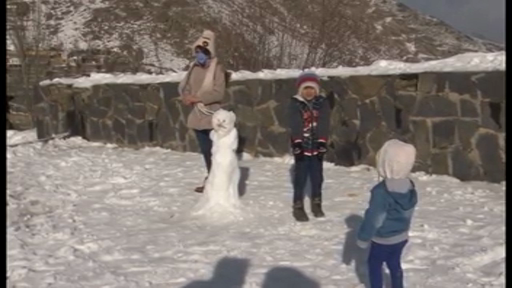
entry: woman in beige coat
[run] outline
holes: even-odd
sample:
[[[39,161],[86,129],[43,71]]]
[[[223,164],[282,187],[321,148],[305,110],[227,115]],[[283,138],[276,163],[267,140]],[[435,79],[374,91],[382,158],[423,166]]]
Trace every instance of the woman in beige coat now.
[[[193,106],[192,110],[188,116],[187,123],[188,128],[193,129],[196,135],[199,146],[205,162],[208,174],[210,172],[211,164],[211,154],[212,142],[208,135],[213,128],[211,122],[213,113],[221,108],[221,103],[224,97],[226,86],[225,71],[222,65],[218,61],[215,51],[215,35],[212,31],[206,30],[197,41],[193,44],[192,48],[196,59],[179,85],[179,92],[182,100],[185,105]],[[195,189],[195,192],[202,193],[204,189],[204,182],[203,185]]]

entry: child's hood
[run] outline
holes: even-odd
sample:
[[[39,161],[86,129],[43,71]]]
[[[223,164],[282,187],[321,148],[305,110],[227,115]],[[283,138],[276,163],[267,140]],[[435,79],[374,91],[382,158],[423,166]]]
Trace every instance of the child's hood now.
[[[376,161],[377,170],[380,175],[385,178],[398,179],[403,179],[408,177],[415,163],[416,151],[414,146],[395,139],[386,141],[377,154]]]

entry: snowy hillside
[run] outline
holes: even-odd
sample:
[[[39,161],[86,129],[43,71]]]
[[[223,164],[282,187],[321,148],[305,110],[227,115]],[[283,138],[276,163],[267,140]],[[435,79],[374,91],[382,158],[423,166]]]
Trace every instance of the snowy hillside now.
[[[443,58],[466,52],[490,52],[504,50],[501,46],[466,36],[435,19],[421,15],[394,0],[249,0],[155,0],[151,1],[137,0],[40,0],[44,8],[44,28],[48,33],[51,44],[69,50],[80,48],[97,48],[101,47],[143,49],[145,63],[180,70],[185,66],[190,55],[190,45],[204,28],[210,28],[218,32],[219,53],[230,69],[255,71],[260,69],[353,66],[368,65],[379,59],[415,61]]]
[[[290,163],[284,159],[246,159],[241,162],[244,219],[234,222],[220,223],[190,216],[189,212],[202,195],[191,191],[204,177],[202,158],[199,154],[174,152],[157,148],[134,150],[88,142],[77,138],[46,143],[24,144],[7,148],[7,287],[48,287],[65,288],[98,287],[135,288],[141,287],[176,288],[206,287],[211,288],[276,288],[297,287],[316,288],[363,287],[358,279],[364,277],[364,252],[355,247],[355,234],[369,198],[369,190],[377,181],[377,171],[365,166],[348,168],[325,165],[324,197],[326,218],[301,224],[296,223],[291,215]],[[499,185],[476,182],[461,183],[455,178],[417,173],[413,175],[419,193],[419,202],[412,225],[410,239],[402,257],[406,288],[468,287],[498,288],[505,286],[505,182]],[[34,141],[34,131],[22,132],[8,131],[8,145]]]

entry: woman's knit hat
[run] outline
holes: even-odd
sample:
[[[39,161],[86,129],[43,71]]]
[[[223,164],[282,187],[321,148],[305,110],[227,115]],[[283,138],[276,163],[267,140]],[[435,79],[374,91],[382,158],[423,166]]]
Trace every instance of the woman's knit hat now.
[[[320,81],[319,76],[315,73],[311,71],[304,71],[299,75],[297,80],[298,94],[300,95],[301,91],[306,87],[311,87],[315,89],[317,95],[320,94]]]

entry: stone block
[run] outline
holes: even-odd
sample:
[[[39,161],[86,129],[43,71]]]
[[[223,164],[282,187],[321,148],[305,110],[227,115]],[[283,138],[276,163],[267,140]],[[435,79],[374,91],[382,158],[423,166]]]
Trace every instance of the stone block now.
[[[362,102],[375,97],[384,89],[387,83],[388,78],[384,76],[351,76],[345,79],[346,86],[352,95],[356,95],[360,100]]]
[[[432,136],[431,125],[428,120],[410,120],[410,128],[412,132],[412,142],[416,148],[417,152],[417,158],[426,161],[426,159],[429,159],[432,151]]]
[[[248,80],[243,82],[236,82],[236,84],[232,84],[227,90],[226,94],[229,96],[225,100],[233,104],[242,105],[249,107],[254,107],[256,102],[258,86],[258,80]]]
[[[439,150],[447,149],[451,147],[455,144],[456,138],[456,120],[440,120],[432,122],[432,129],[433,143],[432,147],[435,149],[441,149]]]
[[[378,104],[380,115],[382,115],[383,120],[387,127],[391,130],[395,130],[399,128],[401,128],[401,120],[396,117],[401,115],[397,115],[397,110],[393,100],[386,96],[379,96],[378,98],[377,96],[378,102]]]
[[[153,121],[142,121],[136,125],[136,128],[135,135],[138,143],[145,145],[146,145],[152,142],[151,136],[151,132],[153,129]]]
[[[500,138],[498,133],[485,129],[480,129],[473,140],[475,148],[478,153],[484,175],[487,181],[498,183],[505,180],[505,157],[502,146],[500,144]]]
[[[420,117],[428,117],[432,118],[445,117],[458,117],[458,109],[457,104],[447,97],[443,96],[433,95],[429,95],[421,97],[415,111],[411,116]]]
[[[255,125],[249,125],[243,122],[238,122],[236,125],[238,132],[241,146],[240,150],[242,150],[252,155],[256,155],[257,149],[257,141],[259,133],[259,128]]]
[[[174,126],[171,121],[170,116],[164,111],[162,109],[158,115],[157,114],[155,134],[157,143],[159,146],[166,147],[166,143],[167,144],[173,141],[177,140]]]
[[[105,140],[104,139],[101,127],[99,120],[92,118],[88,118],[86,122],[86,139],[89,141],[98,142],[102,142]]]
[[[431,174],[444,175],[451,175],[451,156],[449,151],[444,151],[442,152],[435,152],[431,155],[430,172]]]
[[[298,93],[298,90],[296,86],[296,80],[295,78],[291,78],[289,79],[278,79],[274,80],[274,91],[272,99],[262,99],[263,103],[266,100],[274,100],[278,102],[287,101],[292,97]]]
[[[484,100],[480,101],[480,109],[481,113],[480,118],[482,127],[493,130],[498,131],[504,131],[503,129],[504,125],[503,124],[501,115],[505,113],[505,106],[501,103]]]
[[[373,154],[376,154],[380,149],[384,143],[390,139],[391,139],[391,133],[386,127],[382,126],[377,126],[367,135],[366,140],[367,145],[370,149]]]
[[[289,96],[276,94],[274,90],[274,80],[260,80],[262,79],[258,80],[258,86],[257,93],[254,98],[253,103],[254,106],[259,106],[272,100],[281,102],[282,101],[294,95]]]
[[[289,102],[283,102],[285,101],[278,103],[277,102],[274,108],[273,106],[273,114],[277,120],[277,125],[284,128],[288,128],[289,126],[288,113],[288,108]]]
[[[128,115],[137,120],[142,121],[146,119],[146,105],[143,103],[134,103],[128,107]]]
[[[460,116],[466,118],[479,118],[480,115],[478,109],[477,110],[477,105],[475,101],[463,98],[461,98],[460,100],[459,98],[460,112]]]
[[[251,107],[246,106],[242,105],[237,105],[235,108],[235,113],[237,117],[238,122],[244,123],[248,125],[259,125],[261,121],[261,116]]]
[[[479,129],[480,125],[477,120],[469,120],[457,119],[456,122],[457,130],[458,142],[464,151],[469,151],[473,148],[472,140]]]
[[[99,121],[103,137],[103,140],[107,143],[113,143],[115,142],[115,138],[113,132],[113,126],[111,121],[107,120],[101,120],[103,121]]]
[[[366,135],[370,131],[382,123],[382,118],[376,106],[375,101],[368,101],[360,104],[359,109],[360,121],[359,130],[362,135]]]
[[[278,126],[278,123],[276,123],[275,118],[273,112],[273,108],[278,105],[276,104],[275,100],[270,100],[270,101],[254,109],[255,115],[257,115],[260,120],[260,125],[263,127],[267,127]]]
[[[344,97],[344,98],[340,103],[339,105],[341,105],[343,113],[343,117],[346,119],[353,120],[359,120],[359,99],[356,97]]]
[[[290,149],[290,136],[287,130],[274,127],[266,128],[260,127],[261,141],[265,141],[267,145],[271,147],[271,150],[277,154],[276,157],[282,156],[288,153]],[[260,143],[260,141],[257,142]]]
[[[461,95],[461,96],[468,95],[473,99],[478,99],[478,91],[474,81],[472,79],[474,75],[473,73],[458,72],[456,73],[451,72],[449,73],[439,73],[438,77],[442,78],[446,81],[448,88],[449,92]]]
[[[119,144],[125,144],[126,135],[126,131],[125,122],[117,117],[113,119],[112,125],[113,133],[112,133],[116,142],[114,143]]]
[[[451,152],[452,176],[462,181],[478,180],[482,180],[482,172],[478,166],[478,163],[473,155],[463,150],[457,147]]]
[[[409,92],[416,92],[418,88],[418,82],[419,78],[418,74],[404,74],[397,76],[394,80],[394,91]]]
[[[481,92],[482,99],[489,100],[495,102],[503,102],[506,96],[505,89],[505,73],[502,71],[494,71],[492,72],[486,72],[481,76],[475,77],[476,85],[477,89]]]
[[[417,92],[421,94],[422,95],[429,95],[436,94],[440,92],[445,92],[443,91],[439,91],[438,88],[437,74],[435,73],[422,73],[418,75],[418,77]]]
[[[162,106],[162,98],[163,100],[162,94],[163,92],[161,86],[158,84],[152,84],[147,87],[147,88],[144,95],[145,100],[145,104],[149,106],[160,107]]]
[[[342,101],[348,97],[351,97],[350,93],[347,89],[347,85],[346,80],[340,77],[328,77],[328,81],[321,81],[321,86],[327,93],[331,93],[334,97],[335,98],[335,102],[339,102]],[[357,98],[357,94],[353,97]]]

